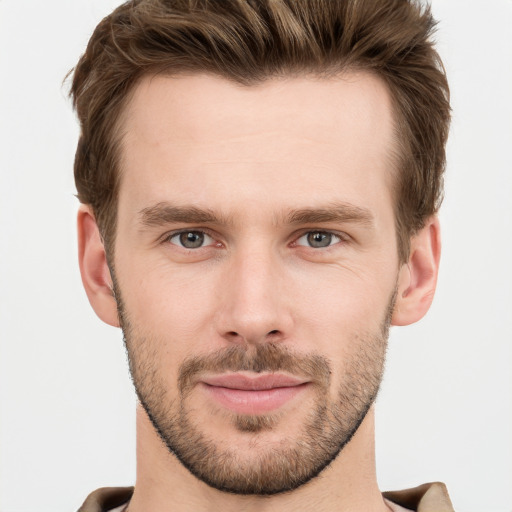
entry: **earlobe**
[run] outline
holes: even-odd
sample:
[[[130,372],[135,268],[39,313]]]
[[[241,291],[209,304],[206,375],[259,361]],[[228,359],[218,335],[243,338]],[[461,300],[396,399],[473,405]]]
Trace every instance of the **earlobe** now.
[[[119,322],[116,302],[112,288],[112,280],[108,266],[103,242],[94,216],[90,207],[86,205],[81,205],[78,214],[77,223],[79,264],[83,284],[90,303],[99,318],[109,325],[119,327]]]
[[[392,325],[408,325],[418,321],[426,314],[432,302],[436,288],[441,248],[439,219],[434,216],[428,219],[425,225],[412,239],[409,260],[402,267],[399,274],[397,294],[395,306],[391,321]]]

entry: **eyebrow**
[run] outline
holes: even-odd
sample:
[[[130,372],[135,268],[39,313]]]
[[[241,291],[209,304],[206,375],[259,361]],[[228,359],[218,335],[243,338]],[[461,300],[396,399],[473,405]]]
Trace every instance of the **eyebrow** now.
[[[189,206],[178,206],[165,202],[161,202],[154,205],[140,210],[139,215],[142,225],[149,227],[157,227],[167,224],[178,223],[201,224],[233,225],[234,221],[232,216],[220,216],[211,210]],[[292,210],[284,213],[281,217],[285,224],[296,225],[334,222],[343,223],[355,223],[367,227],[372,227],[374,223],[374,217],[370,210],[347,203],[334,203],[324,208],[311,207]]]
[[[347,203],[334,203],[325,208],[307,208],[290,211],[285,220],[290,224],[308,224],[334,222],[343,223],[355,223],[367,227],[372,227],[374,224],[374,217],[370,210]]]
[[[192,206],[181,207],[172,205],[166,202],[160,202],[155,205],[143,209],[138,213],[142,224],[149,227],[155,227],[167,224],[178,223],[207,224],[232,224],[231,218],[220,217],[211,210],[199,208]]]

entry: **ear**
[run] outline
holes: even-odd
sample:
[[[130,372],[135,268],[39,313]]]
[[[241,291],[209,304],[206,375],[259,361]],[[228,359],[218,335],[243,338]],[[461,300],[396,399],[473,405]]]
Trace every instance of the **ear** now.
[[[119,327],[117,308],[112,286],[112,280],[102,239],[94,216],[91,209],[88,205],[80,205],[77,222],[79,264],[83,284],[90,303],[100,319],[112,326]]]
[[[440,228],[438,217],[434,216],[428,219],[425,225],[411,240],[410,254],[408,262],[403,264],[399,274],[397,296],[394,310],[391,321],[391,325],[408,325],[418,321],[426,314],[431,305],[436,288],[441,249]]]

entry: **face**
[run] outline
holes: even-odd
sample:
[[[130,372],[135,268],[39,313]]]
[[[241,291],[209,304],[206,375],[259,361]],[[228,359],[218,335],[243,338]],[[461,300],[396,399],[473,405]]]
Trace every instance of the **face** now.
[[[258,86],[242,87],[212,76],[148,77],[139,84],[123,118],[122,168],[114,258],[115,290],[133,378],[140,401],[166,446],[193,474],[215,488],[244,494],[270,494],[295,488],[313,478],[335,458],[360,425],[375,398],[380,383],[399,266],[393,212],[392,183],[393,126],[389,96],[384,85],[374,76],[352,73],[332,80],[296,78],[270,80]]]

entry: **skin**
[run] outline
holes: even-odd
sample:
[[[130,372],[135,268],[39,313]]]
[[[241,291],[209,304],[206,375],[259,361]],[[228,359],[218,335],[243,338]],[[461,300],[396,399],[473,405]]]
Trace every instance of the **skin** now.
[[[393,208],[393,161],[394,133],[391,103],[386,86],[375,76],[353,72],[334,79],[294,78],[274,79],[257,86],[242,87],[213,76],[145,77],[137,86],[122,119],[123,140],[117,232],[113,264],[126,311],[139,340],[144,339],[154,354],[168,396],[178,400],[177,382],[180,365],[188,358],[207,355],[237,344],[249,349],[272,341],[298,354],[319,354],[333,367],[327,396],[333,401],[347,371],[347,361],[357,356],[366,335],[381,332],[391,297],[397,292],[391,325],[407,325],[422,318],[431,304],[437,278],[440,250],[438,219],[432,217],[412,239],[410,259],[399,265]],[[372,407],[349,444],[320,475],[294,491],[268,497],[228,494],[210,487],[187,471],[163,444],[140,404],[137,413],[137,482],[129,511],[166,510],[169,502],[179,511],[330,510],[387,510],[376,482],[374,448],[374,411]],[[295,439],[317,397],[311,387],[284,405],[274,429],[254,434],[237,431],[225,410],[197,386],[193,387],[189,401],[195,426],[222,448],[234,447],[247,465],[262,449]],[[78,215],[79,257],[84,285],[93,308],[103,321],[119,327],[118,313],[105,253],[92,210],[83,204]],[[201,209],[214,214],[215,219],[192,220],[188,214],[178,220],[162,215],[162,205]],[[207,232],[206,245],[193,250],[180,247],[176,230]],[[309,247],[308,232],[334,233],[328,248]],[[330,219],[317,216],[324,211],[335,212]]]

